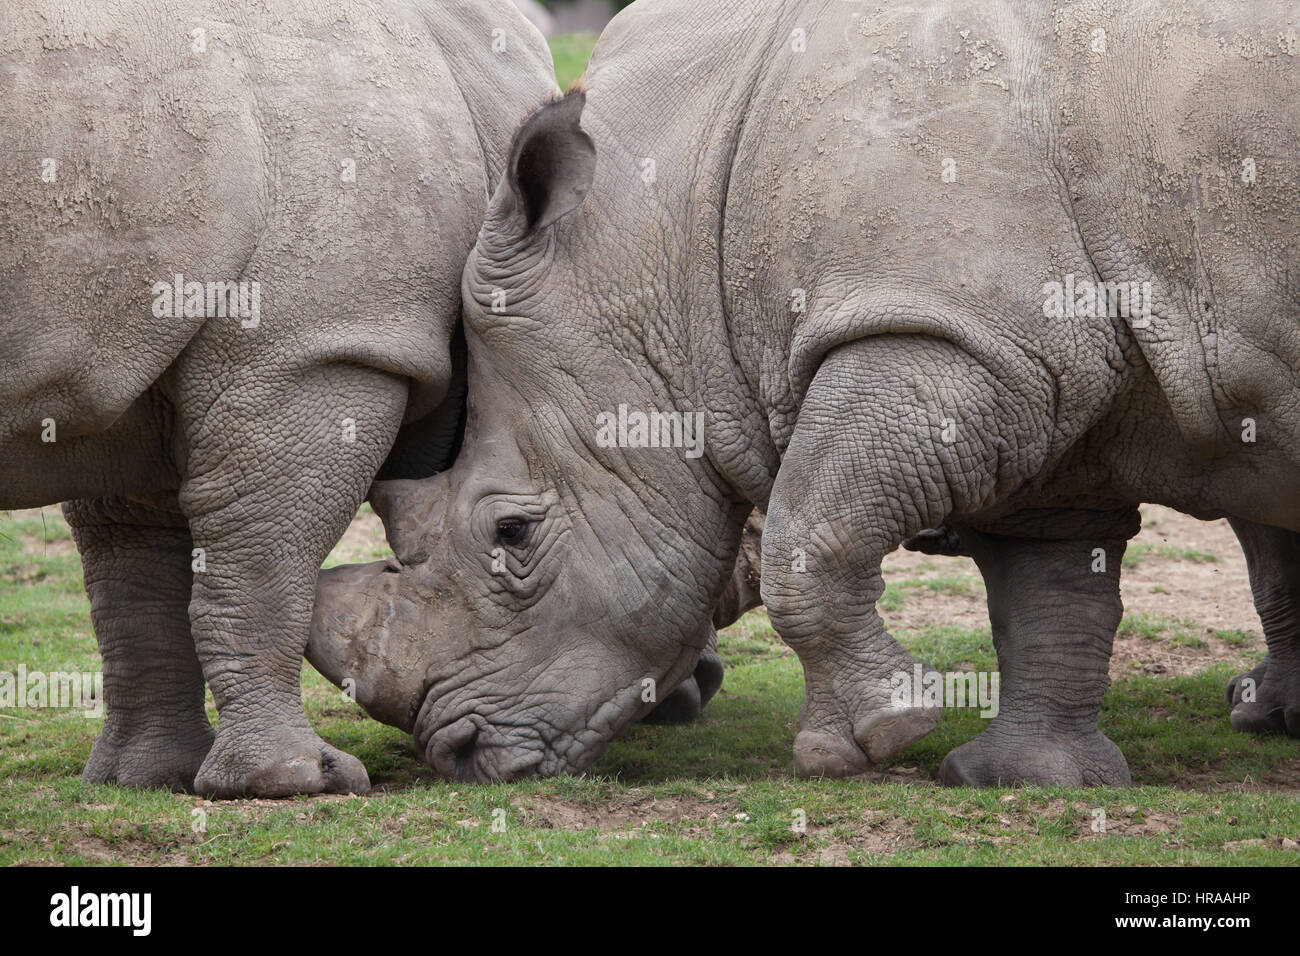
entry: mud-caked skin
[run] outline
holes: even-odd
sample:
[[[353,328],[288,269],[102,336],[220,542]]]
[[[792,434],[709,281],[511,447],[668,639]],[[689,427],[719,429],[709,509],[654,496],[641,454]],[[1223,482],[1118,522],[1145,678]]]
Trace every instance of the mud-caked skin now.
[[[395,477],[428,474],[445,463],[459,429],[451,350],[461,271],[520,118],[557,93],[545,41],[505,0],[268,0],[145,0],[110,4],[5,0],[0,18],[0,509],[64,502],[83,560],[105,675],[106,722],[85,770],[87,780],[190,789],[217,796],[365,791],[369,780],[359,761],[321,741],[304,717],[298,683],[319,565],[346,527],[380,467]],[[241,299],[216,300],[206,283],[243,283]],[[204,713],[205,680],[220,712],[215,735]],[[204,283],[194,299],[184,283]]]
[[[522,125],[463,278],[470,376],[466,452],[447,473],[404,489],[384,516],[403,568],[339,574],[329,605],[379,609],[319,628],[322,643],[359,641],[381,657],[444,614],[455,623],[445,649],[427,649],[414,732],[440,773],[474,779],[579,770],[646,707],[641,687],[679,682],[703,644],[752,504],[766,510],[761,593],[775,628],[800,656],[807,682],[794,761],[801,774],[851,774],[892,755],[935,726],[935,708],[892,705],[890,677],[914,666],[877,615],[881,559],[906,539],[947,520],[979,537],[1011,708],[1025,719],[1014,735],[1005,720],[951,757],[945,775],[965,783],[1127,783],[1125,761],[1095,727],[1105,656],[1119,611],[1116,566],[1143,500],[1300,531],[1297,255],[1300,172],[1284,157],[1300,136],[1297,10],[1287,3],[943,2],[868,7],[775,0],[665,1],[628,7],[601,36],[581,94],[546,107]],[[607,427],[623,410],[705,414],[703,455]],[[1098,282],[1124,283],[1129,303],[1097,309]],[[1087,662],[1066,676],[1057,640]]]

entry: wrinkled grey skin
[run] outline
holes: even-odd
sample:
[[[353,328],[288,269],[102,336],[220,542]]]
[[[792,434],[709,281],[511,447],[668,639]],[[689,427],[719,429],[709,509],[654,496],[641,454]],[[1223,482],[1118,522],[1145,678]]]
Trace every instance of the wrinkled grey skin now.
[[[427,673],[447,639],[447,622],[429,620],[426,608],[413,604],[397,605],[387,598],[380,604],[357,599],[352,588],[389,580],[388,575],[427,561],[427,556],[409,551],[407,533],[388,518],[390,537],[397,535],[409,565],[399,560],[337,567],[321,572],[315,623],[305,656],[315,669],[337,685],[345,688],[372,718],[412,733],[427,690]],[[663,697],[640,720],[651,723],[684,723],[695,719],[723,684],[724,668],[717,649],[716,631],[727,628],[749,610],[762,604],[759,592],[763,515],[756,510],[747,519],[734,567],[714,611],[708,637],[692,672]],[[423,485],[413,481],[378,481],[370,497],[375,509],[386,516],[409,506],[400,498],[405,489],[418,493]]]
[[[548,47],[507,0],[267,0],[163,0],[108,4],[7,0],[0,8],[0,423],[0,509],[62,502],[81,551],[104,670],[107,717],[83,777],[137,787],[166,786],[217,796],[366,791],[368,779],[359,761],[320,740],[304,717],[298,684],[319,565],[351,519],[381,465],[393,476],[425,475],[446,462],[459,420],[449,347],[459,310],[459,277],[516,123],[556,91]],[[251,280],[261,286],[258,325],[208,314],[157,318],[152,286],[179,273],[188,281]],[[215,735],[204,713],[205,679],[221,716]],[[47,419],[56,423],[55,442],[41,440]],[[41,179],[46,156],[54,161],[52,182]],[[495,29],[506,47],[492,50]]]
[[[747,611],[762,604],[761,581],[762,541],[765,520],[763,514],[756,510],[749,516],[744,526],[735,566],[714,612],[714,626],[720,630],[741,617]]]
[[[717,649],[716,631],[723,630],[739,619],[744,613],[760,605],[761,546],[764,518],[761,512],[754,510],[744,525],[741,544],[733,570],[713,611],[714,632],[700,655],[692,675],[642,719],[652,723],[683,723],[694,719],[722,685],[724,668]]]
[[[540,110],[519,131],[463,279],[469,370],[467,449],[447,473],[392,489],[382,513],[401,568],[322,575],[322,607],[368,609],[347,619],[318,616],[316,642],[365,644],[368,654],[424,672],[413,727],[428,760],[446,777],[489,779],[580,770],[645,709],[645,680],[671,687],[695,665],[752,504],[766,510],[761,593],[775,628],[800,657],[807,682],[794,759],[799,774],[849,775],[893,755],[935,725],[935,709],[892,703],[889,680],[915,663],[881,626],[881,557],[921,530],[949,521],[984,573],[1001,674],[1001,710],[982,735],[950,753],[940,774],[947,783],[1127,784],[1126,760],[1096,726],[1112,638],[1121,615],[1118,568],[1142,501],[1300,531],[1296,222],[1300,222],[1300,183],[1286,150],[1300,138],[1300,76],[1288,38],[1299,28],[1292,4],[952,2],[870,8],[762,0],[710,4],[665,0],[626,9],[601,37],[585,93]],[[707,412],[706,454],[691,459],[679,448],[603,447],[596,415],[629,408]],[[1044,285],[1070,276],[1152,283],[1152,315],[1046,317]],[[1279,648],[1272,647],[1267,678],[1295,711]],[[448,624],[447,642],[415,643],[436,621]],[[1243,184],[1241,157],[1264,173]]]

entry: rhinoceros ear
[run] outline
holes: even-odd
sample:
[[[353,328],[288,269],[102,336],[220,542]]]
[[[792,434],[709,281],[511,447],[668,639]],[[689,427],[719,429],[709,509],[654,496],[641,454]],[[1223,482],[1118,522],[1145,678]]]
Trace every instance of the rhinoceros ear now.
[[[580,205],[591,186],[595,167],[595,148],[591,138],[579,127],[586,92],[574,91],[534,112],[516,133],[510,151],[502,190],[509,189],[509,209],[503,210],[518,236],[528,236],[547,227]]]

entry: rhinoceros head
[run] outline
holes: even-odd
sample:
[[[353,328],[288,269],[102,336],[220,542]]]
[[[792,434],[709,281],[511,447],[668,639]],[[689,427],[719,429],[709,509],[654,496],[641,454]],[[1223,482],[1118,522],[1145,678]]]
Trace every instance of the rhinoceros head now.
[[[735,559],[748,504],[733,497],[702,449],[685,442],[610,442],[625,426],[619,406],[703,415],[704,409],[680,409],[645,353],[628,354],[605,310],[614,284],[591,286],[575,263],[574,232],[591,226],[575,214],[595,175],[595,146],[579,125],[583,95],[574,93],[533,115],[516,135],[504,176],[465,271],[462,287],[469,358],[467,414],[461,451],[451,469],[428,479],[377,483],[371,501],[384,521],[396,561],[322,572],[309,659],[337,683],[352,677],[356,698],[373,716],[412,731],[428,762],[444,777],[472,780],[579,771],[596,758],[619,731],[649,711],[688,676],[713,635],[712,613]]]

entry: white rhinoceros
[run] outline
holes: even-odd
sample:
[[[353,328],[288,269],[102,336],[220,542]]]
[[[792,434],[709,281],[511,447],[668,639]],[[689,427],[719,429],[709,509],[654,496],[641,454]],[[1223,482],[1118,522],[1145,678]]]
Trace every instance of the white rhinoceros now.
[[[952,0],[905,4],[658,0],[628,7],[601,36],[583,91],[546,106],[522,125],[463,276],[470,387],[466,451],[439,477],[387,486],[376,496],[402,567],[345,569],[322,577],[314,642],[351,642],[422,676],[411,709],[417,742],[439,773],[471,780],[579,770],[695,663],[752,505],[766,508],[761,593],[775,628],[800,657],[807,681],[794,762],[802,774],[846,775],[890,756],[935,726],[938,712],[906,690],[921,667],[882,629],[880,559],[919,530],[950,521],[983,570],[1001,673],[1001,708],[984,733],[948,756],[940,776],[952,783],[1126,784],[1126,760],[1096,726],[1112,638],[1120,618],[1119,564],[1143,500],[1300,533],[1300,172],[1300,10],[1293,3]],[[1272,629],[1262,706],[1292,734],[1300,727],[1300,649],[1294,628]]]
[[[444,462],[456,437],[461,403],[449,391],[461,269],[503,165],[510,133],[525,114],[558,92],[546,43],[508,0],[135,0],[110,3],[4,0],[0,11],[0,508],[23,508],[82,498],[66,508],[81,551],[103,663],[107,719],[84,772],[87,780],[183,788],[219,796],[364,791],[369,783],[361,762],[321,741],[305,719],[298,687],[317,571],[382,466],[393,476],[429,474]],[[215,736],[204,712],[205,679],[221,716]]]

